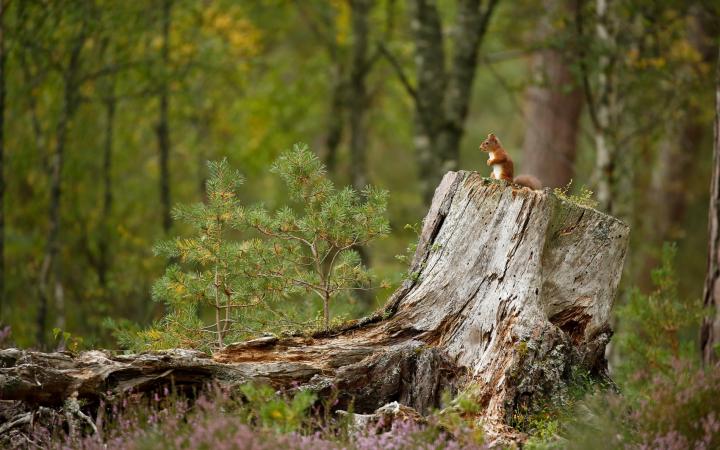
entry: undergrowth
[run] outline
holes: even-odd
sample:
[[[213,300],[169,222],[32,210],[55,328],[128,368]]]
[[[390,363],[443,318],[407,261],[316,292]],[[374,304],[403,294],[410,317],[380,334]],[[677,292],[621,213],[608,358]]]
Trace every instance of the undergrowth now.
[[[665,244],[661,265],[652,274],[654,289],[646,294],[636,289],[631,292],[628,302],[617,310],[624,325],[618,331],[616,339],[620,362],[613,374],[621,393],[605,390],[590,390],[563,410],[549,409],[545,415],[540,415],[528,430],[531,434],[527,447],[538,449],[700,449],[720,448],[720,366],[700,368],[696,339],[696,333],[704,312],[700,300],[683,298],[678,291],[674,263],[676,250],[674,245]]]
[[[598,202],[593,197],[594,192],[583,185],[577,193],[572,193],[572,180],[564,187],[554,189],[554,193],[557,197],[584,207],[595,208],[598,206]]]
[[[77,422],[81,426],[66,427],[57,421],[58,417],[48,421],[37,420],[24,440],[17,434],[12,442],[0,442],[0,446],[98,450],[106,448],[136,450],[167,448],[190,449],[242,449],[265,450],[282,448],[288,450],[319,450],[352,449],[356,450],[469,449],[484,449],[482,433],[468,427],[468,421],[463,416],[473,409],[465,402],[450,412],[432,414],[423,424],[407,420],[397,420],[389,424],[380,421],[363,430],[356,430],[352,424],[352,414],[340,415],[332,413],[337,397],[332,395],[320,402],[313,393],[301,390],[291,394],[277,393],[269,386],[248,384],[234,390],[223,389],[216,386],[208,386],[198,395],[183,395],[165,390],[149,396],[131,395],[109,404],[101,404],[96,415],[91,418],[93,425]]]

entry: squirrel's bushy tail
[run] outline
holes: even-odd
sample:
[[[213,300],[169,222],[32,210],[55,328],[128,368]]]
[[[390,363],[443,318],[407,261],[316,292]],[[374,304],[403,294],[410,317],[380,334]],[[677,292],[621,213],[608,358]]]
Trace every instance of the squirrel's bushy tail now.
[[[534,190],[542,190],[542,184],[539,179],[531,175],[523,174],[514,178],[513,183],[522,186],[527,187]]]

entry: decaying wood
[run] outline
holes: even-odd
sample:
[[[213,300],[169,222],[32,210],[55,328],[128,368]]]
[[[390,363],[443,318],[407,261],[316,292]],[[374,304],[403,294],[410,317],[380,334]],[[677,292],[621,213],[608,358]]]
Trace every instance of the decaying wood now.
[[[583,369],[595,377],[605,377],[604,349],[612,333],[608,322],[628,243],[628,227],[614,218],[556,197],[549,191],[519,190],[470,172],[449,172],[439,185],[423,227],[408,279],[390,298],[385,310],[322,336],[285,338],[267,337],[229,346],[212,357],[195,351],[182,350],[134,355],[114,355],[96,350],[79,354],[41,353],[13,349],[0,351],[0,397],[40,405],[57,405],[73,395],[91,402],[129,390],[148,391],[172,380],[176,386],[199,385],[213,379],[226,385],[260,380],[281,389],[310,388],[322,396],[334,391],[339,395],[338,409],[345,409],[352,401],[356,413],[369,413],[395,400],[422,413],[438,405],[443,392],[467,388],[483,407],[482,418],[489,427],[512,424],[514,412],[563,397],[574,370]]]

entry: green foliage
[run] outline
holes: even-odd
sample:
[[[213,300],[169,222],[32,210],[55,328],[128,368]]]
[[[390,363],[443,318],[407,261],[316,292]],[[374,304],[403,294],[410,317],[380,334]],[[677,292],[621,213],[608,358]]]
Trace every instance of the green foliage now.
[[[514,426],[520,431],[528,433],[531,437],[527,444],[529,448],[544,448],[547,444],[556,440],[564,424],[572,417],[573,411],[588,397],[599,393],[610,392],[611,385],[586,371],[579,368],[574,368],[570,380],[567,385],[566,393],[557,399],[547,399],[531,411],[524,410],[516,411],[513,417]]]
[[[175,207],[173,217],[188,224],[196,233],[194,237],[180,237],[156,244],[155,253],[170,259],[165,275],[153,284],[152,294],[155,301],[165,303],[166,315],[152,327],[132,334],[121,330],[115,333],[122,341],[137,350],[179,347],[209,350],[223,348],[226,344],[260,332],[279,332],[298,329],[319,322],[313,317],[302,316],[290,305],[315,294],[323,301],[322,326],[328,331],[330,324],[330,301],[351,295],[352,291],[370,288],[371,274],[361,263],[357,248],[387,234],[389,229],[385,213],[388,193],[368,187],[360,193],[350,188],[337,190],[326,175],[324,167],[313,153],[304,145],[296,145],[292,150],[283,154],[272,168],[287,184],[291,198],[301,206],[299,214],[290,207],[283,207],[272,213],[260,204],[245,211],[239,200],[239,187],[243,180],[238,172],[231,170],[226,160],[208,163],[209,177],[206,187],[207,202]],[[238,241],[235,237],[254,230],[257,236]]]
[[[720,421],[716,415],[720,405],[720,372],[717,367],[698,368],[696,363],[676,360],[673,364],[673,373],[660,373],[639,388],[633,397],[611,393],[596,393],[585,398],[569,410],[557,433],[548,440],[532,439],[529,443],[531,448],[604,449],[650,448],[674,449],[701,448],[716,448],[720,443]]]
[[[75,336],[71,333],[63,330],[59,328],[55,327],[52,331],[53,337],[55,340],[58,348],[64,347],[73,352],[77,352],[83,347],[84,343],[84,339],[79,336]]]
[[[356,249],[389,234],[389,225],[385,215],[388,193],[370,186],[359,192],[349,187],[337,189],[327,176],[324,164],[303,144],[296,144],[292,150],[282,155],[272,167],[272,171],[280,176],[287,186],[290,198],[299,204],[300,212],[286,206],[272,213],[260,204],[247,212],[247,223],[264,237],[260,276],[280,281],[288,294],[302,295],[306,294],[315,295],[322,303],[322,326],[326,331],[330,325],[330,307],[332,302],[342,298],[348,299],[355,290],[369,289],[372,280],[371,275],[361,262],[360,256]]]
[[[622,381],[634,384],[646,382],[658,371],[668,374],[672,372],[672,361],[684,356],[696,357],[695,333],[703,314],[703,308],[699,299],[684,299],[679,296],[674,264],[677,248],[675,244],[666,243],[663,247],[660,267],[652,271],[653,291],[645,295],[637,289],[632,290],[627,303],[618,309],[617,314],[622,320],[617,336],[618,352],[623,355],[621,364],[617,369]]]
[[[137,349],[138,340],[138,336],[142,329],[136,323],[126,319],[114,319],[110,317],[106,317],[102,324],[105,329],[109,331],[119,346],[125,349]]]
[[[273,388],[267,385],[246,384],[241,387],[240,391],[246,400],[240,412],[245,423],[252,423],[262,427],[285,433],[293,431],[298,431],[307,419],[310,408],[315,402],[317,398],[311,391],[301,390],[291,397],[279,396]]]
[[[484,434],[482,424],[476,420],[478,414],[482,411],[482,407],[477,400],[477,395],[472,391],[461,391],[453,399],[448,391],[442,393],[441,405],[445,406],[441,410],[433,412],[429,418],[431,423],[440,429],[449,430],[454,436],[462,436],[462,439],[467,443],[478,445],[482,445],[484,441]]]
[[[153,285],[152,294],[154,300],[165,304],[167,314],[151,328],[139,332],[134,346],[138,349],[158,349],[176,347],[209,349],[223,348],[226,342],[238,340],[257,329],[257,317],[267,304],[266,297],[275,293],[275,283],[261,278],[254,273],[256,250],[262,247],[257,241],[236,241],[229,239],[230,233],[241,229],[244,223],[244,211],[238,199],[239,187],[243,180],[238,172],[231,170],[226,160],[208,163],[209,175],[206,188],[207,202],[175,207],[173,217],[190,225],[197,234],[189,239],[181,237],[159,243],[154,247],[155,254],[167,257],[171,262],[164,275]],[[211,310],[213,319],[208,324],[203,319],[206,310]]]
[[[598,202],[593,197],[594,192],[584,186],[581,187],[579,191],[575,194],[571,193],[572,187],[572,180],[564,187],[554,189],[554,193],[557,197],[584,207],[595,208],[598,206]]]

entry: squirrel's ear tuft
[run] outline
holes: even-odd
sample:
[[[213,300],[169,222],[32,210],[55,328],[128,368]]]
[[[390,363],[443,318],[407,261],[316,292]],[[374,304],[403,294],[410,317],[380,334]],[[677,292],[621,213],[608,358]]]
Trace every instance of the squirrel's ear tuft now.
[[[488,139],[493,140],[491,139],[496,139],[496,137],[493,133],[489,133],[488,135]]]

